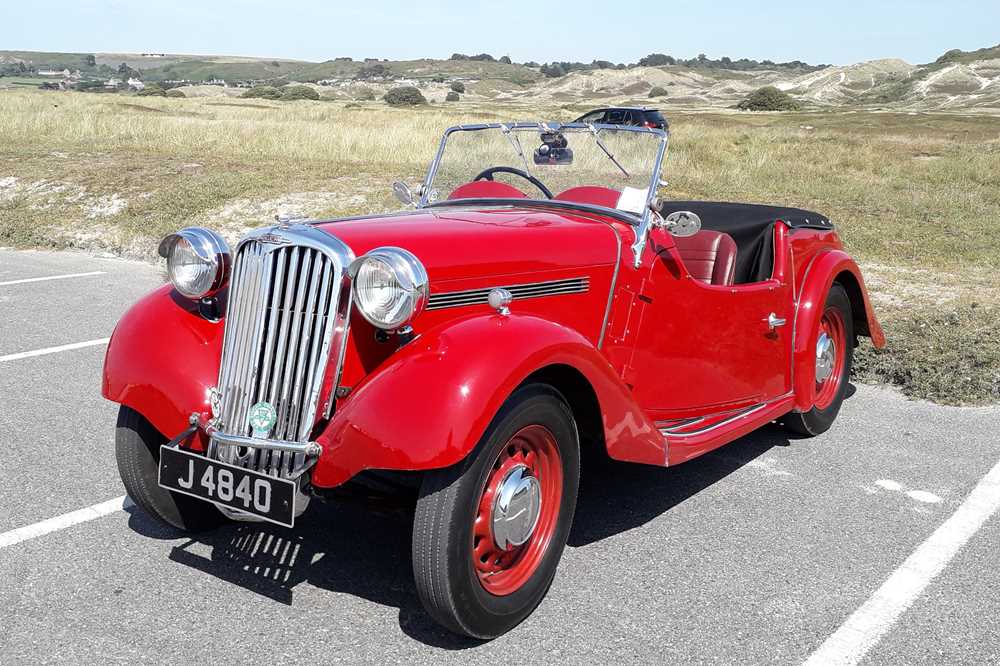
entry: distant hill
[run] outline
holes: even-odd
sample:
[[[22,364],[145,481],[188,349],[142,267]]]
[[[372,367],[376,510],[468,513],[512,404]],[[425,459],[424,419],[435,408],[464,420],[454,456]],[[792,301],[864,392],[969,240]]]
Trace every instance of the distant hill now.
[[[403,81],[445,93],[444,83],[458,79],[467,83],[468,95],[529,103],[543,99],[567,103],[648,103],[660,106],[731,107],[759,86],[772,85],[793,95],[807,107],[880,107],[917,110],[958,109],[1000,110],[1000,45],[973,51],[950,50],[932,63],[913,65],[894,58],[842,66],[816,66],[801,62],[781,63],[705,58],[681,60],[655,53],[643,58],[637,66],[598,61],[591,63],[519,64],[496,60],[489,56],[457,56],[447,60],[422,59],[406,61],[334,59],[320,62],[251,57],[166,54],[74,53],[0,51],[0,88],[7,77],[29,77],[41,70],[78,70],[83,78],[107,77],[138,70],[146,83],[172,81],[195,85],[214,80],[227,81],[227,85],[294,82],[324,85],[324,97],[349,96],[356,85],[368,85],[377,93]],[[656,86],[668,94],[649,101],[649,91]],[[206,94],[202,85],[198,94]]]

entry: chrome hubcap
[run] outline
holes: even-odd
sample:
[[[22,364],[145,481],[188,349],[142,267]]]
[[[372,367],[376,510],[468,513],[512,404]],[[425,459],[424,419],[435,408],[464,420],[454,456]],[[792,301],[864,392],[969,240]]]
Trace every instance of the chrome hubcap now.
[[[492,526],[494,540],[498,548],[507,551],[524,544],[529,540],[537,524],[541,511],[541,488],[537,478],[531,476],[527,466],[519,465],[511,469],[500,484],[493,507]]]
[[[836,357],[835,345],[832,339],[828,336],[826,332],[821,332],[816,344],[816,369],[815,374],[817,383],[821,383],[827,380],[832,374]]]

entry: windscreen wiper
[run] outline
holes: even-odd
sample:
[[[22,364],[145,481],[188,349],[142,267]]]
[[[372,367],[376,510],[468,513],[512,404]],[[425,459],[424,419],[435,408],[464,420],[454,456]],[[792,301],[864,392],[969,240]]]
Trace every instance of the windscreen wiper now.
[[[587,126],[594,137],[597,144],[608,157],[621,171],[626,177],[630,177],[630,175],[626,169],[621,165],[605,145],[599,136],[598,130],[594,126],[592,123],[587,123]]]
[[[508,139],[516,152],[521,159],[526,172],[531,173],[519,139],[512,131],[510,126],[503,124],[500,125],[501,130]]]

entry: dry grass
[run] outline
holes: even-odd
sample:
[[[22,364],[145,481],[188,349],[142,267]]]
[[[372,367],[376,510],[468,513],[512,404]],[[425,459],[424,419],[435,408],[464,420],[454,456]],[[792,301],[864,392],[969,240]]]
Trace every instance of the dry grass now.
[[[0,93],[0,245],[97,248],[132,256],[151,257],[158,236],[194,221],[219,227],[235,236],[285,207],[316,216],[384,211],[396,206],[389,189],[394,179],[418,180],[424,172],[444,127],[458,123],[519,118],[572,119],[583,107],[476,105],[467,102],[398,111],[379,103],[302,102],[237,104],[225,99],[126,98],[115,96],[16,91]],[[780,203],[820,210],[835,220],[847,246],[874,278],[879,307],[893,345],[890,363],[862,351],[861,378],[892,381],[915,394],[947,402],[1000,401],[1000,353],[967,337],[995,334],[1000,323],[997,305],[1000,288],[1000,119],[983,116],[833,112],[790,114],[676,113],[668,111],[674,135],[664,177],[671,183],[664,196]],[[949,383],[947,366],[931,383],[918,368],[951,361],[923,345],[928,331],[941,350],[963,345],[973,349],[972,366],[987,377],[981,382]]]

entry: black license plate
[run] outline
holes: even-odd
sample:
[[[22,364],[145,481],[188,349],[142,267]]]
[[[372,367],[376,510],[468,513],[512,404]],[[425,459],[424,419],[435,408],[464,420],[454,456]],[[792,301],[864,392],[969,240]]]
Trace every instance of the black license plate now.
[[[211,460],[201,455],[162,445],[160,450],[159,485],[167,489],[251,514],[267,521],[289,527],[294,527],[296,486],[294,482],[269,476],[232,465]]]

